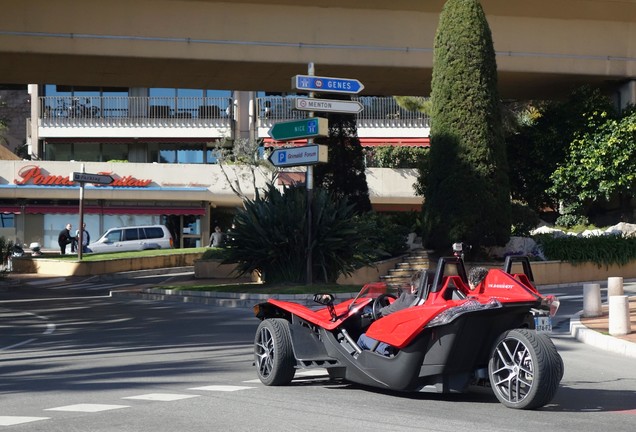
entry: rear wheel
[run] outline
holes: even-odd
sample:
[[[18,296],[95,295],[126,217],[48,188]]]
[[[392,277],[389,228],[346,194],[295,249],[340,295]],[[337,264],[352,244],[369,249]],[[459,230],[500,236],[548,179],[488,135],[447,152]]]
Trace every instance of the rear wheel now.
[[[562,358],[558,352],[552,340],[548,335],[541,333],[537,333],[538,339],[545,345],[546,351],[552,358],[552,364],[557,375],[557,378],[559,382],[562,380],[564,373],[564,364]]]
[[[555,357],[548,353],[548,348],[537,336],[536,332],[526,329],[513,329],[503,333],[495,344],[489,360],[489,376],[492,388],[498,400],[507,407],[519,409],[533,409],[543,406],[551,400],[558,388],[559,381],[558,377],[559,373]]]
[[[255,361],[258,377],[263,384],[270,386],[284,385],[289,383],[293,379],[295,372],[295,360],[293,353],[291,342],[289,325],[288,321],[279,318],[263,320],[258,327],[255,337],[254,347]]]

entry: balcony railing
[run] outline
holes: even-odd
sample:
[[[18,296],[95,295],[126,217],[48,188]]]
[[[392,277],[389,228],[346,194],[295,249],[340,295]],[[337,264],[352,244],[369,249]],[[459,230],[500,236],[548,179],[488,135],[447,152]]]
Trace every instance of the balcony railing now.
[[[398,105],[393,97],[353,97],[352,99],[360,102],[365,109],[356,115],[357,128],[429,128],[429,115],[419,112],[406,110]],[[272,97],[257,98],[259,126],[264,127],[270,127],[275,123],[280,121],[307,118],[307,112],[294,110],[293,97]]]
[[[167,127],[230,127],[233,116],[232,107],[232,99],[228,98],[166,97],[89,97],[49,96],[39,98],[39,118],[43,127],[154,127],[158,126]]]

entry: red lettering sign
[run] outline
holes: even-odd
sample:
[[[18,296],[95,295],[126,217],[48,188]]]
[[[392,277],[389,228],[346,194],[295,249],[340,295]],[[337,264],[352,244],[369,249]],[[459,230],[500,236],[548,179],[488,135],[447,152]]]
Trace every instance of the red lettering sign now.
[[[77,184],[71,180],[69,176],[48,175],[44,174],[39,166],[33,165],[25,166],[18,172],[19,179],[14,179],[14,184],[19,185],[33,184],[40,186],[74,186]],[[132,176],[125,176],[118,178],[113,177],[114,179],[111,184],[104,186],[113,187],[136,187],[141,188],[146,187],[152,183],[152,179],[138,179]],[[113,175],[110,172],[101,172],[97,174],[102,174]]]

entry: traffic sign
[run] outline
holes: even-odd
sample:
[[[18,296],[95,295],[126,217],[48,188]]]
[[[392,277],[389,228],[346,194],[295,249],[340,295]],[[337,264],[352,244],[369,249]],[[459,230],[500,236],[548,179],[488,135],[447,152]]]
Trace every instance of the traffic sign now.
[[[297,75],[292,78],[292,88],[299,90],[332,93],[337,93],[356,94],[360,92],[364,89],[364,85],[359,81],[355,79],[324,77],[305,75]]]
[[[318,117],[312,117],[307,119],[285,122],[280,122],[273,125],[268,132],[269,136],[275,140],[284,141],[304,138],[308,138],[328,135],[328,123],[327,119]]]
[[[272,152],[268,159],[274,165],[278,167],[287,167],[294,166],[311,165],[323,162],[327,162],[328,158],[328,147],[325,145],[310,145],[309,146],[282,148],[277,149]]]
[[[360,102],[354,101],[345,101],[324,99],[306,98],[294,98],[294,108],[298,110],[309,111],[316,111],[329,112],[344,113],[357,114],[363,110],[363,106]]]
[[[109,175],[93,174],[77,172],[72,172],[72,181],[82,183],[91,183],[96,184],[107,185],[113,182],[113,178]]]

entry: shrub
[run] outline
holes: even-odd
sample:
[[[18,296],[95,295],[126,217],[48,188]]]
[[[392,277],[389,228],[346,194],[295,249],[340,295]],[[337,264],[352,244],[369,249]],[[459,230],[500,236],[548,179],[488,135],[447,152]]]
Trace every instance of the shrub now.
[[[519,201],[513,201],[511,204],[511,219],[512,225],[511,234],[514,236],[528,236],[531,230],[537,227],[540,222],[539,215],[526,204]]]
[[[595,262],[599,267],[603,265],[607,266],[615,264],[619,265],[623,265],[632,260],[636,259],[636,238],[632,237],[626,238],[620,235],[609,235],[586,237],[564,236],[566,237],[555,237],[545,234],[533,237],[540,247],[548,260],[554,260],[567,261],[575,263],[586,262]]]
[[[307,216],[307,194],[304,186],[291,186],[282,193],[270,184],[263,196],[244,202],[244,209],[239,210],[234,219],[234,227],[228,234],[226,263],[236,263],[239,274],[249,274],[254,271],[259,272],[266,283],[286,282],[301,283],[306,281],[308,238],[306,226]],[[323,189],[314,189],[312,204],[312,274],[315,282],[333,282],[342,274],[349,274],[358,267],[372,263],[375,253],[371,246],[377,243],[377,236],[355,219],[354,206],[345,199],[335,200],[331,194]]]

